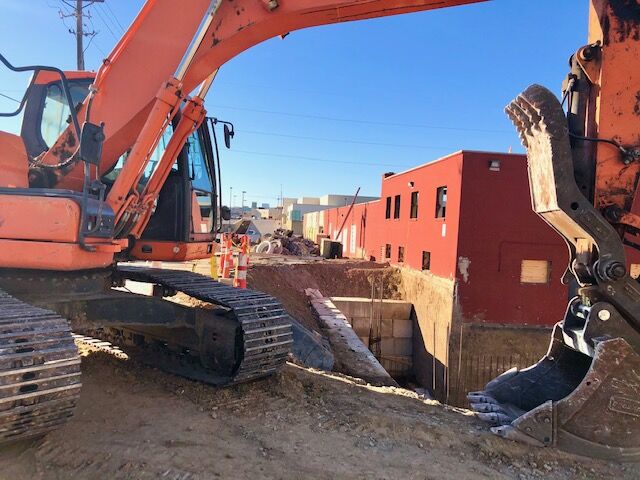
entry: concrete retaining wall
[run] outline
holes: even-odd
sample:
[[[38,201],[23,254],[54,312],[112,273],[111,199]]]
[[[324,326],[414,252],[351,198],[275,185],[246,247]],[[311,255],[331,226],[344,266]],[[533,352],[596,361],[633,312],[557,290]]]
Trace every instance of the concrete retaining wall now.
[[[405,268],[399,269],[401,277],[400,293],[402,299],[413,304],[412,319],[414,324],[413,347],[413,369],[417,382],[434,393],[436,398],[440,399],[446,396],[446,382],[451,355],[449,349],[449,340],[451,336],[455,293],[455,282],[451,279],[442,278],[429,273]]]
[[[404,268],[399,270],[401,281],[399,291],[402,299],[413,304],[412,318],[414,324],[413,347],[413,370],[418,383],[431,391],[435,399],[452,405],[467,406],[466,396],[467,392],[481,389],[488,381],[512,367],[524,368],[536,362],[545,354],[550,340],[551,329],[546,327],[486,324],[475,324],[466,319],[457,300],[456,284],[454,280],[442,278],[429,273]]]
[[[330,298],[323,297],[319,291],[314,289],[304,289],[317,315],[334,352],[336,370],[358,378],[362,378],[371,383],[378,385],[398,386],[398,385],[388,372],[359,338],[345,316],[334,304]]]
[[[372,301],[368,298],[354,297],[332,297],[331,300],[347,319],[352,326],[354,331],[365,345],[370,346],[370,338],[372,321],[380,320],[380,362],[394,378],[408,377],[412,373],[413,357],[413,320],[411,319],[412,305],[406,301],[394,300]]]

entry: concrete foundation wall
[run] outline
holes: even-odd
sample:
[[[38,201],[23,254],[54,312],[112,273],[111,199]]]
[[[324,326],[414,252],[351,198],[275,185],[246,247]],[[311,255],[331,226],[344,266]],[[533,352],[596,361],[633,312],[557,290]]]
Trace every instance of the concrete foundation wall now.
[[[314,289],[306,289],[305,292],[309,298],[312,306],[319,318],[320,322],[332,348],[335,362],[334,366],[337,371],[363,379],[376,385],[383,385],[398,386],[395,381],[367,347],[357,336],[347,319],[329,298],[323,297],[319,291]]]
[[[332,302],[348,320],[355,332],[365,345],[370,345],[371,322],[380,319],[380,362],[390,374],[396,378],[405,377],[411,374],[413,359],[413,334],[412,305],[406,301],[394,300],[372,301],[368,298],[354,297],[331,297]]]
[[[463,323],[452,337],[450,346],[452,359],[449,377],[450,383],[448,403],[461,406],[468,406],[466,395],[469,391],[481,390],[490,380],[513,367],[521,369],[534,364],[542,358],[546,352],[551,339],[552,328],[546,327],[520,327],[508,325],[479,325],[471,323]]]
[[[400,293],[402,299],[413,304],[412,319],[414,325],[413,346],[412,352],[414,372],[417,382],[432,391],[443,393],[446,389],[447,367],[450,359],[449,340],[451,334],[454,304],[455,280],[442,278],[429,273],[405,268],[399,270],[401,276]]]
[[[482,389],[487,382],[512,367],[524,368],[536,362],[545,354],[550,340],[551,328],[543,326],[485,325],[474,324],[465,318],[458,302],[456,281],[410,269],[398,269],[401,280],[399,291],[402,299],[413,304],[412,319],[414,327],[412,358],[413,368],[417,383],[431,391],[437,400],[457,406],[468,406],[465,395],[470,391]]]

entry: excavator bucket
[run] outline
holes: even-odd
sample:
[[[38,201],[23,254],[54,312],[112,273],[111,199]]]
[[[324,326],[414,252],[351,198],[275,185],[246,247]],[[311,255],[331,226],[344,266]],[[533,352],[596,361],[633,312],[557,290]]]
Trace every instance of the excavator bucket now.
[[[640,461],[640,335],[637,328],[640,315],[640,284],[626,273],[624,251],[618,234],[577,188],[574,176],[568,125],[561,104],[553,94],[543,87],[534,84],[517,97],[506,109],[516,126],[528,153],[528,165],[533,206],[535,211],[566,239],[572,257],[569,269],[580,285],[577,297],[571,300],[564,319],[555,326],[547,354],[536,364],[523,370],[511,369],[488,383],[482,391],[468,393],[468,401],[479,418],[492,424],[492,431],[500,436],[538,446],[552,446],[576,454],[620,461]]]
[[[537,364],[520,371],[511,369],[487,384],[483,391],[470,393],[468,398],[478,417],[494,425],[491,430],[502,437],[538,446],[553,446],[572,453],[607,459],[640,461],[640,356],[623,338],[600,341],[597,345],[593,359],[568,347],[564,342],[561,325],[555,327],[548,353]]]

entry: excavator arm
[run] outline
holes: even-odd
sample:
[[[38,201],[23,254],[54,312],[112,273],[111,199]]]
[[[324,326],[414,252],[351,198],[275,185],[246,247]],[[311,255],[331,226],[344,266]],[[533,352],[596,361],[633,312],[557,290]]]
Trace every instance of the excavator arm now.
[[[549,90],[538,85],[529,86],[505,110],[514,123],[528,153],[528,167],[533,209],[566,240],[571,255],[565,279],[577,285],[575,296],[569,302],[564,319],[556,325],[547,355],[537,364],[522,371],[511,370],[489,383],[483,391],[470,393],[469,401],[480,417],[495,425],[494,432],[506,437],[540,446],[553,445],[578,454],[630,461],[640,461],[640,285],[630,274],[627,263],[638,258],[638,179],[640,171],[640,83],[637,66],[640,59],[640,4],[636,2],[593,0],[591,4],[589,44],[579,49],[571,58],[571,71],[564,86],[563,105]]]
[[[210,78],[227,61],[247,49],[267,39],[306,27],[406,13],[478,2],[478,0],[356,0],[252,1],[192,0],[176,19],[174,2],[168,0],[149,0],[131,26],[98,71],[91,93],[78,112],[78,117],[94,123],[104,123],[105,137],[101,162],[97,170],[97,177],[111,170],[123,153],[128,152],[127,163],[107,199],[116,216],[116,221],[131,217],[133,210],[140,211],[145,209],[142,199],[135,194],[135,186],[150,156],[168,124],[169,117],[174,116],[185,103],[193,102],[199,105],[211,84]],[[73,131],[69,128],[39,162],[54,166],[74,155],[78,143]],[[75,168],[59,172],[51,186],[82,190],[84,181],[83,166],[78,162]],[[193,99],[188,96],[200,86],[201,90]]]

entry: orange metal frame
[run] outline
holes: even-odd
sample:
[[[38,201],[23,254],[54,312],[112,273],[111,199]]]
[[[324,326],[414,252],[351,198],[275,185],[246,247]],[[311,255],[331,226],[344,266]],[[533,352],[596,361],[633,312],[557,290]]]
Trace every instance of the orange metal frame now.
[[[140,260],[152,260],[172,262],[179,262],[207,258],[214,254],[218,249],[218,245],[214,242],[174,242],[154,241],[138,240],[131,251],[131,257]]]

